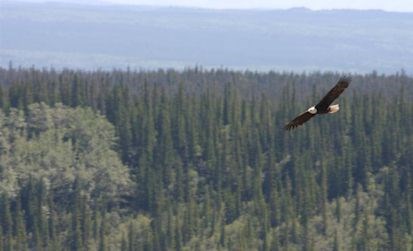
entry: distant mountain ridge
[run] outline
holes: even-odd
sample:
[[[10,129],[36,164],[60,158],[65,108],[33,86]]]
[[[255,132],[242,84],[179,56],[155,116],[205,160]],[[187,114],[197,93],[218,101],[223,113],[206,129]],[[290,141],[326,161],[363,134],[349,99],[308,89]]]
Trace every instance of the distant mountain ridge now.
[[[190,8],[104,5],[88,5],[57,3],[31,3],[2,1],[0,13],[0,65],[5,66],[11,61],[15,65],[44,67],[94,69],[101,68],[105,69],[130,67],[135,69],[176,68],[199,66],[210,68],[222,67],[243,70],[322,71],[369,72],[376,70],[380,73],[391,73],[403,69],[411,75],[413,69],[413,13],[388,12],[377,10],[331,10],[315,11],[304,8],[295,8],[287,10],[219,10]]]

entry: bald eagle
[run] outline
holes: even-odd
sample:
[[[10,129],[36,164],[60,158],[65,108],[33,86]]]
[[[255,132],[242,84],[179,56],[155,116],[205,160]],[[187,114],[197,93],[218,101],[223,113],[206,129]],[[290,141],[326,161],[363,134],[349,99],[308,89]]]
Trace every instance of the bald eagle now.
[[[317,114],[323,114],[334,113],[339,110],[339,105],[330,105],[334,100],[338,98],[349,85],[351,81],[351,77],[341,77],[337,83],[321,100],[317,105],[311,107],[305,112],[301,114],[295,118],[284,127],[286,130],[290,130],[304,123],[310,119]]]

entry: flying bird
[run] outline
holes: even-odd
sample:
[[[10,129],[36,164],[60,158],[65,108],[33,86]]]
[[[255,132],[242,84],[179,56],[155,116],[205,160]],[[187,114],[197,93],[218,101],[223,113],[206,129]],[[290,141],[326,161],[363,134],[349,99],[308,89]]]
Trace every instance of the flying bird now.
[[[339,104],[331,105],[334,100],[338,98],[349,85],[351,81],[351,77],[341,77],[337,83],[321,100],[317,105],[311,107],[305,112],[301,114],[288,123],[284,128],[287,130],[291,130],[298,126],[303,124],[314,116],[318,114],[322,114],[335,113],[339,110]]]

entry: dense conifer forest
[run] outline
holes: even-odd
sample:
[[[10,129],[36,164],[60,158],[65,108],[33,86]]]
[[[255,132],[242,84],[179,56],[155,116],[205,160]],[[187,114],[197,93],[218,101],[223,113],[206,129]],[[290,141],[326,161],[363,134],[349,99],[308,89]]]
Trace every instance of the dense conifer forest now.
[[[380,75],[375,72],[365,75],[351,74],[352,84],[339,99],[340,111],[334,115],[318,116],[296,130],[287,133],[283,128],[286,122],[318,101],[336,82],[342,73],[239,72],[222,69],[208,70],[197,68],[182,70],[134,71],[130,70],[94,71],[12,68],[0,68],[0,250],[120,250],[124,251],[199,250],[413,250],[413,79],[402,72],[391,75]]]

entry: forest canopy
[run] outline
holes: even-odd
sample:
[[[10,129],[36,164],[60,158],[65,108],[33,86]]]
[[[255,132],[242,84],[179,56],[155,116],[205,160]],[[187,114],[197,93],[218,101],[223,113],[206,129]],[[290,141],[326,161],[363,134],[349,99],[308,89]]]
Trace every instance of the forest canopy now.
[[[340,111],[333,116],[319,116],[293,132],[287,132],[282,128],[290,118],[314,104],[343,75],[338,73],[237,72],[222,69],[208,70],[197,68],[184,70],[134,71],[130,70],[96,71],[10,68],[0,68],[0,223],[0,250],[213,250],[410,250],[413,246],[412,219],[413,144],[413,79],[402,72],[390,75],[366,74],[350,74],[353,83],[339,99]]]
[[[114,151],[115,135],[114,127],[102,116],[96,113],[89,108],[70,108],[58,103],[52,109],[44,103],[33,103],[27,107],[27,112],[12,108],[7,115],[1,112],[0,117],[1,166],[1,192],[13,197],[18,193],[20,188],[25,186],[30,178],[45,182],[46,187],[63,198],[67,196],[75,179],[79,184],[81,188],[91,199],[109,198],[112,200],[131,187],[128,168],[121,163],[118,154]]]

